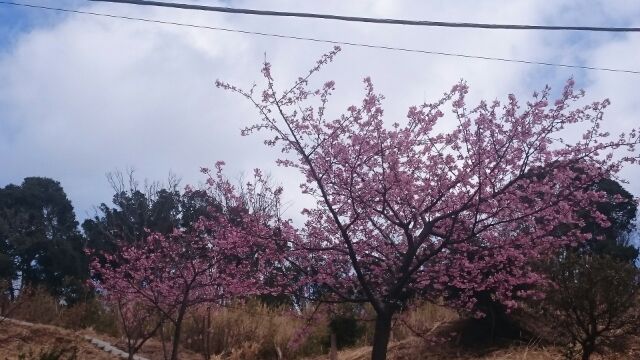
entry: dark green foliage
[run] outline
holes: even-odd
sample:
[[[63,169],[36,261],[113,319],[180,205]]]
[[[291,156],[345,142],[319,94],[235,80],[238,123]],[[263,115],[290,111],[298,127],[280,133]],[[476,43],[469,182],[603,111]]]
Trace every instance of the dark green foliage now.
[[[179,224],[174,213],[179,196],[178,192],[168,191],[163,189],[151,197],[139,190],[124,191],[117,193],[113,196],[113,208],[103,203],[98,207],[99,214],[92,219],[85,220],[82,225],[84,231],[88,239],[88,247],[99,250],[114,250],[117,242],[132,243],[145,237],[147,230],[166,234],[171,232]]]
[[[87,237],[87,247],[94,250],[111,252],[116,249],[119,242],[131,244],[146,237],[148,232],[156,232],[164,234],[170,233],[179,228],[186,228],[201,217],[207,215],[210,209],[218,205],[204,190],[195,190],[181,193],[178,188],[178,181],[170,177],[168,184],[164,186],[158,183],[148,184],[143,189],[139,188],[131,173],[129,176],[129,183],[125,184],[122,174],[117,173],[109,178],[115,193],[112,200],[113,205],[101,204],[98,208],[98,212],[92,219],[88,219],[83,222],[82,227]]]
[[[329,319],[328,330],[329,334],[323,337],[321,343],[324,348],[331,348],[331,336],[335,336],[335,342],[337,349],[341,349],[355,345],[360,340],[366,337],[367,329],[367,323],[361,320],[368,317],[366,308],[360,304],[341,304],[331,308],[332,312]]]
[[[633,263],[638,257],[638,249],[628,242],[630,234],[634,229],[634,219],[636,218],[637,208],[633,195],[628,192],[616,181],[609,179],[602,179],[594,188],[599,191],[604,191],[608,197],[608,201],[602,202],[597,205],[597,210],[605,216],[611,225],[607,227],[600,226],[589,214],[584,214],[585,225],[583,231],[592,235],[592,238],[586,242],[580,250],[585,253],[602,254],[624,262]],[[615,201],[615,197],[619,197],[624,201],[620,202]]]
[[[611,225],[607,227],[599,225],[589,213],[580,214],[585,223],[582,231],[591,235],[590,239],[580,246],[566,249],[555,258],[549,260],[553,261],[561,261],[569,253],[582,256],[591,256],[595,254],[610,256],[613,260],[631,264],[638,258],[638,249],[629,242],[630,233],[634,230],[634,220],[636,216],[637,206],[632,195],[617,182],[610,179],[603,179],[593,185],[593,190],[602,191],[607,194],[607,200],[597,204],[598,211],[604,215]],[[507,313],[505,307],[493,298],[493,294],[485,291],[476,293],[477,308],[486,315],[479,319],[470,319],[467,323],[469,328],[462,331],[463,339],[470,344],[492,342],[497,338],[503,338],[517,340],[528,340],[532,334],[524,328],[512,315]],[[453,285],[449,290],[452,297],[456,298],[458,291]],[[568,229],[558,228],[558,236],[562,236]],[[624,201],[615,201],[618,197]],[[525,287],[518,290],[529,290]],[[542,269],[543,274],[546,269]]]
[[[358,340],[360,339],[364,332],[365,328],[358,323],[357,319],[351,316],[337,315],[339,316],[334,316],[329,325],[330,329],[336,336],[336,341],[338,349],[355,345]]]
[[[637,207],[632,195],[617,182],[609,179],[603,179],[594,186],[595,190],[606,192],[608,200],[597,204],[598,211],[604,215],[610,223],[609,227],[602,226],[587,213],[581,215],[585,222],[583,232],[590,234],[591,238],[577,248],[568,248],[543,265],[546,273],[555,286],[549,289],[542,305],[542,312],[554,327],[556,333],[564,337],[568,343],[567,356],[588,359],[592,353],[607,347],[612,349],[621,342],[637,321],[638,270],[635,266],[639,250],[630,243],[630,235],[635,228],[634,223]]]
[[[567,355],[575,358],[578,351],[582,359],[588,359],[592,353],[607,347],[618,345],[623,336],[634,330],[639,319],[637,311],[638,279],[638,271],[633,265],[605,255],[596,255],[588,256],[569,252],[566,256],[549,264],[548,275],[554,286],[548,292],[541,312],[555,325],[555,331],[564,336],[568,343]]]
[[[459,336],[458,340],[461,345],[468,347],[480,346],[484,345],[493,344],[499,339],[521,341],[527,341],[533,338],[533,334],[522,326],[507,310],[504,305],[494,299],[492,293],[486,291],[477,293],[476,298],[478,302],[477,308],[485,314],[482,318],[471,317],[462,322],[459,331]]]
[[[0,190],[0,276],[8,280],[9,288],[5,290],[12,299],[20,288],[42,286],[53,294],[69,303],[75,302],[85,294],[84,282],[88,276],[87,260],[83,248],[84,244],[83,236],[79,231],[72,205],[59,183],[48,178],[30,177],[25,179],[21,185],[9,185]],[[19,284],[16,289],[12,284]]]

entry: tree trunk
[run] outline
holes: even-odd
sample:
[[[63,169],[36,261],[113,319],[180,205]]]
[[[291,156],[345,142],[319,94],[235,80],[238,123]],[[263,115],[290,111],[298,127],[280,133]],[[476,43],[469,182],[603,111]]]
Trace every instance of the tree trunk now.
[[[130,360],[134,360],[134,357],[137,351],[135,344],[135,341],[133,344],[129,338],[127,340],[127,359]]]
[[[12,283],[11,285],[10,283],[10,298],[11,302],[14,302],[16,300],[16,296],[15,294],[16,290]],[[9,280],[10,282],[12,281],[10,280]]]
[[[173,337],[172,345],[171,360],[178,360],[179,343],[181,335],[181,327],[184,316],[186,312],[186,307],[184,303],[179,310],[178,316],[176,319],[174,332]]]
[[[583,344],[582,345],[582,360],[589,360],[593,352],[595,347],[593,343],[589,341]]]
[[[161,324],[159,329],[161,342],[162,346],[163,355],[163,359],[167,360],[168,359],[167,354],[167,350],[165,334],[165,325],[163,324]]]
[[[203,317],[202,335],[203,337],[203,344],[205,360],[210,360],[211,358],[210,338],[211,316],[211,308],[207,306],[207,313],[206,317]]]
[[[332,360],[337,360],[337,342],[336,335],[334,331],[331,331],[330,336],[330,352],[329,359]]]
[[[371,360],[386,360],[387,354],[387,350],[390,337],[392,321],[392,313],[385,313],[383,314],[378,314],[376,319],[375,326],[373,341],[373,346]]]
[[[489,313],[490,319],[490,334],[489,345],[493,345],[495,340],[496,320],[496,312],[494,308],[493,304],[490,304],[489,309],[490,315]]]

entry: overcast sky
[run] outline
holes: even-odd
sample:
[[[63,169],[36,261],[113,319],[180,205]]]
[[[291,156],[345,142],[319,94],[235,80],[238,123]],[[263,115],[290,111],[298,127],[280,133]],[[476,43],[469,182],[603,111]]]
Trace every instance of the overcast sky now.
[[[298,41],[14,7],[0,4],[0,186],[20,182],[26,176],[46,176],[60,181],[75,206],[79,219],[92,214],[94,205],[109,201],[112,193],[104,174],[115,169],[136,168],[139,179],[163,180],[171,170],[182,178],[183,185],[201,182],[200,166],[211,166],[218,160],[227,161],[228,174],[239,174],[260,166],[285,186],[293,218],[300,205],[297,174],[274,167],[276,152],[263,147],[261,137],[241,137],[239,129],[257,116],[247,102],[213,87],[216,78],[247,86],[260,79],[259,66],[265,55],[273,63],[276,80],[290,81],[306,71],[321,54],[331,49],[331,45]],[[606,124],[614,133],[640,123],[639,75],[588,71],[347,47],[320,76],[319,80],[335,79],[338,87],[331,108],[332,115],[361,100],[363,76],[371,75],[378,90],[386,95],[386,122],[404,119],[408,106],[435,99],[463,77],[469,83],[472,99],[505,99],[510,92],[525,97],[547,84],[558,90],[571,75],[591,100],[610,98],[613,102],[606,115]],[[323,20],[263,17],[99,3],[77,0],[22,0],[26,3],[194,24],[455,53],[640,70],[640,34],[619,34],[448,29],[350,23]],[[553,25],[640,26],[640,1],[560,1],[363,1],[219,1],[204,0],[193,3],[289,11],[302,11],[356,16],[448,21]],[[634,195],[640,195],[640,172],[637,167],[623,172]]]

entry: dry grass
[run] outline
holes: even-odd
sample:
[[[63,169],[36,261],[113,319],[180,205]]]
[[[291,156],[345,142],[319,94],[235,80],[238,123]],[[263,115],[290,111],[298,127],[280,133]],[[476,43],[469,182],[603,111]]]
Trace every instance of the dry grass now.
[[[31,352],[35,354],[58,347],[76,347],[78,351],[78,359],[112,360],[117,358],[98,349],[74,332],[53,326],[36,324],[32,326],[19,325],[8,321],[3,321],[0,325],[0,359],[7,360],[17,360],[20,354],[27,354]]]
[[[392,340],[400,341],[418,336],[419,337],[428,337],[438,332],[442,327],[451,322],[459,319],[458,313],[448,308],[427,302],[420,305],[415,306],[412,310],[400,315],[395,322],[392,332]]]
[[[484,350],[482,353],[473,351],[463,352],[457,349],[441,345],[433,345],[427,346],[420,338],[409,338],[402,341],[391,343],[389,347],[388,360],[419,360],[423,359],[438,360],[451,360],[455,359],[464,360],[555,360],[562,359],[561,353],[555,348],[530,347],[524,346],[505,348],[507,349]],[[356,349],[352,349],[340,352],[338,356],[339,360],[369,360],[372,347],[363,347]],[[313,360],[325,359],[323,357],[318,357]]]
[[[13,309],[8,315],[9,317],[35,323],[59,326],[64,328],[77,330],[91,327],[103,333],[117,335],[117,320],[114,313],[105,307],[95,298],[74,305],[70,307],[63,306],[45,290],[37,288],[35,289],[26,289],[14,304]]]
[[[310,353],[304,349],[290,349],[287,344],[304,322],[300,319],[289,315],[284,311],[269,308],[258,303],[240,305],[236,308],[216,310],[212,315],[212,322],[206,332],[212,345],[212,353],[222,354],[225,359],[241,359],[246,360],[268,358],[276,358],[279,352],[288,359],[297,358],[302,353]],[[69,307],[62,306],[45,291],[38,289],[30,289],[21,296],[14,311],[9,315],[13,318],[35,323],[51,325],[50,330],[57,326],[66,334],[74,333],[61,328],[76,330],[79,334],[92,336],[109,342],[122,350],[126,349],[124,341],[119,335],[117,320],[113,313],[95,299]],[[183,326],[182,348],[180,352],[180,358],[185,360],[202,359],[202,355],[190,350],[199,350],[197,345],[199,332],[194,321],[196,313],[192,312]],[[161,340],[157,337],[147,341],[138,354],[151,359],[164,359],[164,353]],[[26,337],[22,344],[32,344],[34,339]],[[20,351],[29,348],[20,345]],[[34,353],[38,352],[41,348],[34,348]],[[49,334],[46,338],[51,338],[54,334]],[[6,326],[0,322],[0,327]]]
[[[526,345],[517,345],[463,351],[465,350],[445,344],[427,345],[422,339],[413,337],[389,344],[388,360],[419,360],[423,359],[436,360],[552,360],[564,359],[561,348],[550,346]],[[632,338],[629,349],[621,353],[598,354],[592,355],[592,360],[623,360],[640,359],[640,338]],[[367,346],[341,351],[338,355],[338,360],[369,360],[371,352],[371,347]],[[309,358],[309,360],[325,360],[327,355]]]
[[[208,325],[204,320],[208,315],[206,309],[194,309],[190,314],[184,325],[184,342],[186,347],[198,351],[202,351],[204,338],[208,336],[208,342],[212,353],[221,354],[223,358],[232,360],[239,359],[245,360],[258,359],[276,359],[279,355],[286,359],[300,358],[302,354],[321,353],[323,349],[320,340],[324,337],[329,337],[325,324],[312,324],[310,331],[311,335],[302,341],[301,346],[293,348],[288,345],[298,335],[298,331],[305,326],[305,321],[301,318],[284,309],[270,308],[258,302],[250,302],[245,304],[218,309],[210,313],[210,321]]]
[[[4,319],[0,324],[0,360],[17,360],[21,354],[34,354],[60,347],[65,348],[75,347],[78,351],[77,360],[105,360],[120,359],[101,350],[88,342],[83,336],[86,335],[106,341],[123,350],[126,349],[118,338],[102,333],[97,333],[92,329],[86,329],[78,331],[74,331],[51,325],[35,324],[28,326]],[[155,339],[150,339],[138,354],[152,360],[164,359],[161,342]],[[180,355],[180,360],[201,360],[203,356],[182,348]]]
[[[34,353],[57,346],[76,346],[78,350],[78,359],[112,360],[116,358],[99,350],[80,337],[80,335],[92,335],[114,343],[117,339],[87,330],[76,333],[72,331],[48,325],[35,325],[30,327],[3,322],[0,326],[0,359],[7,360],[17,360],[20,353]],[[513,346],[505,348],[497,348],[463,352],[459,349],[442,344],[434,345],[426,345],[422,339],[411,337],[400,341],[392,342],[389,347],[389,360],[418,360],[422,359],[449,360],[457,359],[464,360],[549,360],[562,359],[560,349],[552,347],[528,346]],[[635,338],[628,352],[620,354],[613,354],[602,356],[593,356],[594,360],[613,360],[640,359],[640,339]],[[339,352],[339,360],[368,360],[370,355],[371,347],[360,347]],[[255,343],[247,342],[244,347],[231,352],[224,359],[255,359]],[[162,358],[161,343],[153,339],[144,348],[141,354],[153,360]],[[201,355],[189,351],[182,350],[180,360],[191,360],[202,359]],[[311,360],[325,360],[327,356],[323,355],[307,358]],[[300,357],[294,356],[287,359],[295,359]]]
[[[159,360],[164,359],[162,344],[159,340],[153,338],[148,340],[137,354],[146,358],[153,360]],[[113,336],[101,333],[98,333],[92,329],[85,329],[77,332],[78,334],[91,336],[108,342],[124,351],[126,350],[126,346],[124,340]],[[185,349],[180,349],[180,360],[202,360],[202,355],[196,353]]]
[[[499,346],[469,349],[465,349],[450,342],[430,343],[417,335],[432,334],[440,332],[446,332],[450,329],[455,329],[459,323],[457,313],[437,305],[426,303],[403,315],[401,321],[397,321],[392,332],[393,337],[389,347],[388,360],[419,360],[423,359],[438,360],[557,360],[563,359],[562,348],[555,346],[542,346],[538,344],[503,344]],[[597,354],[592,356],[592,360],[621,360],[640,359],[640,337],[630,339],[628,350],[622,353]],[[360,346],[338,352],[338,360],[366,360],[370,358],[371,346]],[[308,357],[309,360],[321,360],[328,359],[327,355]],[[368,341],[371,341],[371,330],[369,330]]]
[[[221,354],[211,360],[244,360],[275,359],[279,351],[285,359],[307,359],[314,360],[327,359],[328,350],[323,342],[328,338],[327,324],[322,321],[314,323],[311,333],[302,348],[290,349],[287,345],[305,321],[284,311],[269,308],[256,302],[218,310],[212,313],[207,331],[214,353]],[[110,342],[124,350],[124,345],[118,334],[109,330],[111,321],[108,314],[95,314],[93,305],[89,304],[65,310],[42,294],[35,294],[16,313],[17,317],[34,322],[44,322],[80,330],[75,331],[49,325],[37,325],[30,327],[0,321],[0,359],[18,359],[19,353],[35,353],[58,346],[68,347],[75,346],[78,350],[78,359],[92,359],[103,360],[115,358],[94,347],[79,336],[88,335]],[[562,359],[561,348],[548,346],[508,344],[491,348],[464,349],[450,342],[428,343],[418,336],[451,332],[460,322],[456,313],[443,307],[427,303],[399,317],[394,326],[389,351],[389,360],[451,359],[474,360],[523,360]],[[180,353],[180,360],[204,359],[202,355],[190,350],[198,350],[198,338],[202,333],[196,318],[201,314],[192,312],[184,327],[183,347]],[[339,360],[369,360],[371,348],[363,345],[370,343],[372,336],[372,323],[368,321],[365,325],[366,330],[356,345],[339,353]],[[593,360],[604,359],[616,360],[631,359],[640,359],[640,338],[632,338],[625,353],[594,356]],[[161,342],[154,337],[145,344],[139,354],[153,360],[164,358]],[[83,328],[85,323],[104,324],[97,328],[93,327]]]

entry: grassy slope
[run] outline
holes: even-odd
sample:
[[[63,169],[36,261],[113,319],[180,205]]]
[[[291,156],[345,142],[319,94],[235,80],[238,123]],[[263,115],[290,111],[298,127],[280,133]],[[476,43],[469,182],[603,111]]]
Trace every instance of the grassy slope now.
[[[419,360],[423,359],[436,360],[451,360],[455,359],[464,360],[557,360],[563,359],[560,349],[555,347],[525,346],[525,345],[497,348],[488,348],[481,350],[463,352],[458,349],[439,344],[426,345],[423,341],[415,338],[411,338],[390,344],[388,360]],[[640,359],[640,338],[635,338],[629,349],[624,353],[601,355],[593,355],[592,360],[623,360]],[[362,347],[340,351],[337,359],[344,360],[369,360],[371,347]],[[313,358],[312,360],[326,359],[326,356]]]
[[[66,348],[74,346],[78,349],[78,360],[111,360],[119,358],[105,352],[91,344],[81,335],[88,335],[111,343],[124,350],[123,344],[118,344],[118,340],[107,335],[97,334],[91,330],[84,330],[76,332],[55,326],[39,324],[27,326],[3,320],[0,324],[0,360],[17,360],[19,355],[32,353],[36,355],[45,350],[49,350],[57,346]],[[163,358],[161,345],[157,340],[149,340],[139,354],[153,360]],[[203,356],[182,349],[180,360],[201,360]]]
[[[117,359],[117,358],[98,349],[89,343],[74,332],[53,326],[36,324],[28,327],[3,320],[0,324],[0,359],[12,360],[17,359],[20,354],[27,354],[31,352],[36,355],[44,350],[50,349],[55,346],[69,347],[74,346],[78,349],[78,359],[84,359],[107,360]]]
[[[54,345],[74,346],[78,348],[78,359],[112,360],[116,358],[99,350],[79,336],[87,334],[116,344],[116,339],[89,331],[76,332],[49,325],[36,325],[29,327],[23,325],[13,324],[3,321],[0,325],[0,360],[11,360],[18,359],[18,354],[32,351],[36,354],[43,349],[49,349]],[[424,359],[447,360],[457,359],[468,360],[535,360],[562,359],[561,354],[557,348],[546,348],[531,346],[514,346],[506,348],[485,349],[481,351],[460,352],[460,350],[439,344],[431,345],[426,345],[421,340],[414,338],[410,338],[390,344],[389,355],[389,360],[417,360]],[[340,351],[338,359],[343,360],[367,360],[370,355],[370,347],[361,347]],[[640,359],[640,339],[635,340],[633,345],[627,353],[613,356],[594,357],[594,359]],[[160,345],[157,341],[152,340],[142,353],[151,359],[161,359],[162,355]],[[201,356],[184,350],[181,354],[181,359],[188,360],[201,359]],[[310,360],[325,360],[328,356],[318,356]]]

